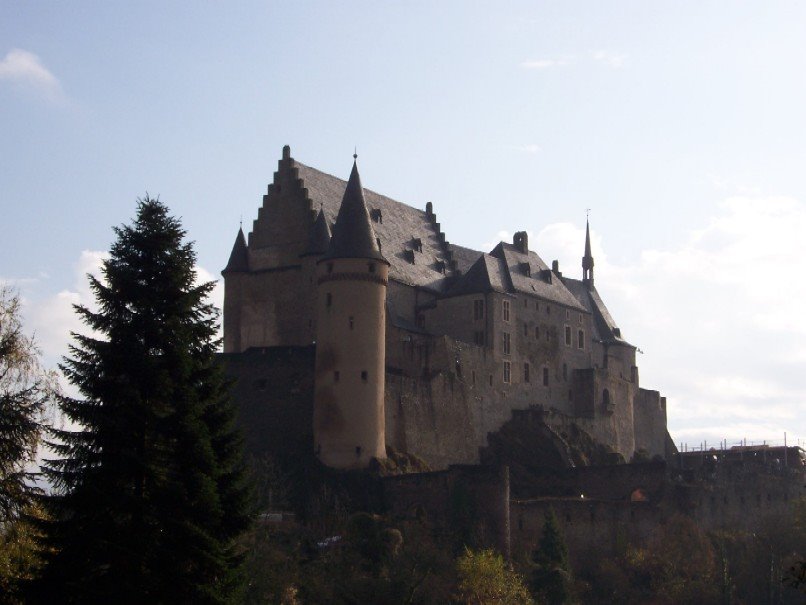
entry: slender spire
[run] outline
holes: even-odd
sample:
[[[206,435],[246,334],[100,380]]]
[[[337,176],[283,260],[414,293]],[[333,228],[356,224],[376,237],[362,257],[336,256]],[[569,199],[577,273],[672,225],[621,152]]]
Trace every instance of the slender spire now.
[[[306,251],[304,255],[321,255],[327,252],[331,239],[331,232],[323,211],[321,208],[312,226],[309,237],[309,242]]]
[[[237,272],[247,272],[249,268],[248,251],[245,237],[241,226],[238,233],[230,255],[228,263],[222,274]]]
[[[594,285],[594,275],[593,271],[594,265],[594,260],[591,251],[590,236],[589,223],[589,219],[586,218],[586,230],[585,251],[582,259],[583,277],[583,283],[587,284],[592,289]]]
[[[364,198],[363,189],[357,167],[357,163],[355,159],[344,194],[327,252],[323,258],[329,259],[342,258],[370,258],[386,262],[379,249]]]

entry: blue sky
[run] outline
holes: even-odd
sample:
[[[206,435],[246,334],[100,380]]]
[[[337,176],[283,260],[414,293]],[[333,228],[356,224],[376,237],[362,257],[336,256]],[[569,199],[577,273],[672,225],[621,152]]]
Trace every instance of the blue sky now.
[[[0,197],[4,227],[0,280],[17,285],[25,298],[26,322],[35,330],[49,364],[66,350],[68,330],[77,328],[68,304],[89,300],[83,273],[94,268],[114,237],[110,227],[130,220],[137,196],[158,195],[179,215],[198,249],[200,270],[214,277],[224,266],[241,217],[249,228],[285,143],[302,162],[346,178],[356,145],[364,186],[419,207],[431,200],[451,241],[480,249],[525,228],[545,261],[558,258],[565,273],[578,275],[586,207],[591,209],[597,284],[626,336],[646,353],[639,357],[642,384],[668,395],[671,436],[677,441],[759,439],[806,438],[804,370],[806,366],[804,260],[806,133],[806,4],[795,2],[357,2],[237,3],[120,2],[26,3],[0,2]]]

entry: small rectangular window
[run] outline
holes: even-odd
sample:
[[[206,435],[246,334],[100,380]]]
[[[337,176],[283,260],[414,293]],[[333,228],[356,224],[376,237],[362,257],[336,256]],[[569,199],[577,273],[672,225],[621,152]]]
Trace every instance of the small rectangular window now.
[[[579,330],[578,333],[578,348],[580,349],[584,349],[585,347],[585,335],[583,330]]]
[[[365,382],[368,380],[368,372],[366,371],[361,371],[361,380]]]
[[[502,354],[509,355],[511,351],[511,341],[510,334],[506,332],[502,332]]]
[[[528,324],[525,322],[524,321],[523,328],[524,336],[528,336]]]
[[[578,323],[581,324],[583,323],[583,315],[584,314],[580,313],[578,315]]]
[[[570,310],[566,309],[566,320],[570,320]]]
[[[571,346],[572,342],[572,338],[571,327],[567,325],[565,327],[565,345],[567,346]]]
[[[355,317],[351,316],[349,318],[349,329],[352,330],[354,329],[354,318]]]
[[[369,263],[368,265],[368,269],[369,273],[375,273],[375,264],[373,263]]]
[[[568,367],[566,363],[563,363],[563,380],[566,381],[567,379],[568,371]]]
[[[493,376],[491,373],[489,376],[489,385],[492,386],[493,384]]]
[[[478,321],[484,319],[484,300],[474,300],[474,320]]]
[[[509,384],[511,381],[511,363],[505,361],[503,364],[503,382]]]
[[[472,370],[471,373],[471,384],[475,386],[476,380],[476,375],[475,370]]]
[[[530,367],[528,363],[524,363],[523,370],[523,374],[525,384],[530,382]]]
[[[540,338],[540,330],[539,326],[536,326],[534,331],[535,337],[536,340]]]
[[[508,322],[510,321],[510,302],[506,300],[502,302],[502,317],[503,321]]]
[[[549,386],[549,370],[546,366],[543,369],[543,385],[545,386]]]
[[[550,315],[551,312],[550,307],[547,303],[546,308],[546,314],[549,315]]]
[[[326,292],[326,307],[331,307],[332,305],[332,294],[328,292],[327,294]]]
[[[524,298],[524,308],[527,308],[528,306],[528,299],[526,298]]]

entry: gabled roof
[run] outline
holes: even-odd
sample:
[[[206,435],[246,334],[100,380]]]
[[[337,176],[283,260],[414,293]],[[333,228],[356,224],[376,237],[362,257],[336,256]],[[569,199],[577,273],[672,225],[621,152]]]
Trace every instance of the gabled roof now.
[[[424,211],[399,202],[365,188],[363,192],[366,205],[369,211],[378,210],[377,219],[372,221],[372,227],[381,244],[380,252],[390,264],[390,278],[404,284],[421,287],[437,292],[443,292],[451,273],[450,269],[445,273],[439,270],[438,262],[449,263],[447,252],[453,245],[443,245],[439,239],[437,227]],[[307,190],[313,209],[320,206],[329,224],[333,225],[339,210],[339,204],[345,193],[346,181],[295,161],[299,176]],[[413,250],[413,239],[421,239],[422,252]],[[406,258],[406,251],[413,252],[414,264]],[[480,256],[482,252],[475,252],[476,256]]]
[[[494,292],[504,293],[510,291],[506,279],[506,271],[501,260],[488,254],[482,254],[465,274],[458,278],[455,283],[451,286],[446,294],[450,296],[458,296],[477,293]]]
[[[564,278],[565,285],[574,295],[583,307],[593,315],[594,338],[606,343],[633,346],[621,337],[620,331],[601,298],[595,288],[580,280]]]
[[[387,262],[380,252],[364,197],[363,189],[358,171],[355,161],[344,192],[328,249],[323,259],[353,258],[372,259]]]
[[[249,269],[249,263],[247,245],[242,228],[240,227],[227,264],[221,274],[236,272],[247,272]]]

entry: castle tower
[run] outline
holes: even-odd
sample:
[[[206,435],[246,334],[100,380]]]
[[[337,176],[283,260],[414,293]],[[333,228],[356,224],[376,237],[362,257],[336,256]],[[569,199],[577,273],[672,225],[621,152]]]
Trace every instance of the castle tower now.
[[[593,271],[594,265],[594,260],[592,256],[591,250],[589,226],[589,221],[586,219],[586,232],[585,251],[582,259],[583,277],[583,283],[591,290],[594,286],[594,275]]]
[[[224,319],[224,352],[240,352],[242,348],[241,336],[242,320],[241,316],[243,292],[249,271],[249,260],[246,240],[241,226],[238,232],[226,267],[222,272],[225,282]]]
[[[317,263],[317,327],[314,409],[314,448],[321,462],[329,466],[342,469],[366,467],[372,458],[385,458],[384,379],[385,375],[385,308],[389,263],[380,253],[367,209],[357,166],[354,162],[327,251]]]

